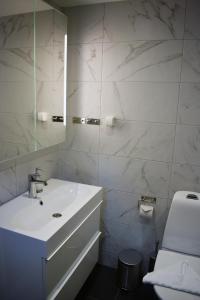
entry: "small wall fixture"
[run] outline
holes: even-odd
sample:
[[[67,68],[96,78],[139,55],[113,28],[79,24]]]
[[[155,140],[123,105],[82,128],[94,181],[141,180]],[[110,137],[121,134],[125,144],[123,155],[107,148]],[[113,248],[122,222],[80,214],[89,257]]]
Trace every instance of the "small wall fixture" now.
[[[116,122],[116,118],[113,116],[106,116],[105,121],[106,126],[109,127],[113,127],[114,126]]]
[[[49,113],[47,112],[37,112],[37,120],[43,122],[47,122],[48,120]]]
[[[64,122],[64,117],[62,116],[52,116],[52,122]]]
[[[100,125],[100,119],[89,118],[73,117],[72,120],[73,123],[76,124],[83,124],[96,125]]]

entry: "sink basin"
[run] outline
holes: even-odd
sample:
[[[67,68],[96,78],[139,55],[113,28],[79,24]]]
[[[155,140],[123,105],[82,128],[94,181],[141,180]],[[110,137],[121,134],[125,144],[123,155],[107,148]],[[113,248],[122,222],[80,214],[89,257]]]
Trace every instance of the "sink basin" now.
[[[72,182],[56,179],[50,179],[47,186],[45,186],[43,192],[38,194],[38,199],[32,199],[28,197],[28,192],[16,198],[2,206],[0,210],[0,227],[10,230],[42,240],[46,241],[80,210],[94,197],[100,193],[101,193],[102,188],[94,186]],[[53,214],[60,214],[60,217],[54,217]]]
[[[49,181],[49,187],[44,189],[43,193],[39,194],[37,199],[30,199],[27,194],[27,193],[23,195],[26,200],[25,208],[24,206],[11,220],[11,225],[21,229],[28,230],[39,230],[50,222],[53,222],[54,220],[53,214],[60,213],[62,217],[62,212],[76,201],[78,200],[78,197],[82,190],[83,194],[87,188],[77,184],[70,182],[64,183],[53,179]]]
[[[98,260],[100,231],[100,215],[102,200],[102,188],[88,185],[55,179],[50,179],[42,192],[37,199],[30,199],[27,192],[18,197],[8,202],[0,207],[0,278],[4,279],[0,281],[0,299],[11,300],[19,299],[40,300],[68,299],[73,300],[94,267]]]

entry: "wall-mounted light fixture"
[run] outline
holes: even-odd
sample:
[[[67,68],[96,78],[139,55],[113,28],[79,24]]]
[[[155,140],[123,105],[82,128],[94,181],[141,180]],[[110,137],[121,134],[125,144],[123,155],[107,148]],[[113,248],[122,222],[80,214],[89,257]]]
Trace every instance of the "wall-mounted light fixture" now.
[[[66,121],[67,105],[67,34],[65,34],[64,39],[64,91],[63,108],[63,117],[64,121],[63,123],[65,127],[66,125]]]

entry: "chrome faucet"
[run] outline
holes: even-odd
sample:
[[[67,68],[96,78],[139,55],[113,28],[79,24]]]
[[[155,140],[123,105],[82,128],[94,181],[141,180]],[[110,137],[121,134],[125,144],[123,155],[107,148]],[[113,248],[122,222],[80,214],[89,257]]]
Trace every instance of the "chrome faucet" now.
[[[28,175],[28,189],[29,197],[32,198],[37,198],[37,193],[41,193],[43,190],[42,185],[47,186],[47,182],[48,181],[39,179],[41,177],[41,173],[40,175],[39,171],[43,171],[41,169],[37,168],[35,169],[35,173],[31,174]]]

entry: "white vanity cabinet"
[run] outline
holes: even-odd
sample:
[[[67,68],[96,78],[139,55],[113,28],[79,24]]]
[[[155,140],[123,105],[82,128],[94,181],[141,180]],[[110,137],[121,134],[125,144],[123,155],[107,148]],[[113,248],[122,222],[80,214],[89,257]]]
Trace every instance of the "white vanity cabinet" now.
[[[18,224],[15,217],[11,218],[8,216],[10,222],[4,223],[0,220],[0,299],[5,300],[37,300],[64,299],[70,300],[74,299],[98,260],[100,229],[100,212],[102,200],[102,190],[98,187],[94,187],[93,193],[89,193],[89,197],[84,194],[81,200],[76,196],[74,201],[70,201],[70,204],[63,209],[56,209],[63,215],[59,218],[53,220],[52,213],[55,208],[51,211],[52,206],[47,203],[45,214],[51,213],[51,218],[46,225],[31,231],[30,219],[23,223]],[[16,198],[4,206],[0,207],[0,218],[5,213],[6,205],[8,211],[12,210],[12,203],[21,200]],[[56,183],[66,183],[63,181],[50,179],[49,190]],[[41,207],[37,202],[36,210]],[[39,220],[39,211],[35,218]],[[25,213],[23,217],[30,218]],[[33,228],[38,227],[34,224]],[[84,188],[83,184],[80,188]],[[27,197],[23,197],[28,201]],[[85,201],[82,200],[85,196]]]

